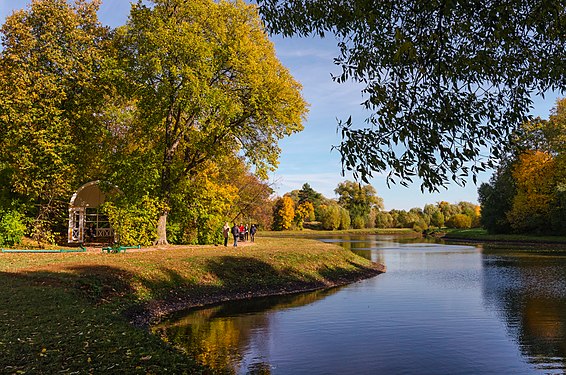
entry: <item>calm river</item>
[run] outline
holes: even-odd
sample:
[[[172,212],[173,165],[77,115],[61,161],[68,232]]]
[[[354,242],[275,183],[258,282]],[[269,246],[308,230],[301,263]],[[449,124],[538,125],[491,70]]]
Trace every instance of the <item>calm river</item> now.
[[[534,250],[446,245],[430,243],[403,243],[392,238],[364,236],[327,239],[363,256],[386,265],[388,272],[374,278],[332,290],[291,296],[233,303],[195,311],[174,318],[155,329],[168,340],[220,372],[251,374],[566,374],[566,252]]]

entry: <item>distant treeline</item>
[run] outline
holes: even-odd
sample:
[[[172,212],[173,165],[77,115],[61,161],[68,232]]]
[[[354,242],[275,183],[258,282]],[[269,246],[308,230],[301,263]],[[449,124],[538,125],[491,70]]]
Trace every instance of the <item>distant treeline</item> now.
[[[326,198],[320,193],[312,189],[308,183],[304,184],[300,190],[294,190],[277,199],[274,206],[273,225],[273,230],[301,229],[305,222],[316,222],[320,228],[325,230],[373,228],[411,228],[418,231],[422,231],[432,228],[468,228],[480,226],[480,207],[470,202],[462,202],[455,204],[442,201],[436,204],[428,204],[422,208],[413,208],[409,210],[399,210],[383,211],[383,199],[377,196],[375,189],[370,185],[363,185],[348,180],[339,184],[335,191],[338,196],[336,200]]]

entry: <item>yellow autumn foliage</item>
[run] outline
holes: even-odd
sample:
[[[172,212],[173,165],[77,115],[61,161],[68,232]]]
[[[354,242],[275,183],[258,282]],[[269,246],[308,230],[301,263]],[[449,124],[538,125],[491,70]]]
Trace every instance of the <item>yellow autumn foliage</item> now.
[[[540,225],[540,221],[544,219],[553,198],[553,188],[555,184],[555,171],[556,164],[553,156],[547,152],[537,151],[527,151],[519,156],[518,160],[512,171],[512,175],[516,185],[517,193],[513,199],[512,208],[507,214],[508,219],[512,227],[516,230],[527,230],[536,225]]]
[[[274,218],[273,229],[278,230],[287,230],[291,228],[295,214],[294,203],[292,199],[288,196],[284,196],[276,201],[274,211]]]

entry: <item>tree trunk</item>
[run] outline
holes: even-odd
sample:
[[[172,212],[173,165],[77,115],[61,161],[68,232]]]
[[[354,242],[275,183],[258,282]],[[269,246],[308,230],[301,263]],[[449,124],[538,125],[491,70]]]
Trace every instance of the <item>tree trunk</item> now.
[[[154,245],[168,245],[166,228],[168,212],[164,211],[159,218],[158,222],[157,231],[157,238],[154,242]]]

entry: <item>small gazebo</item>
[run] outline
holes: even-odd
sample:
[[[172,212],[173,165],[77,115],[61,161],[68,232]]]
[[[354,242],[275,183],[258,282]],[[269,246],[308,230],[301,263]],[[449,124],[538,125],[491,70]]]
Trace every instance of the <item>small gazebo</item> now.
[[[81,186],[75,193],[70,200],[69,214],[68,243],[80,243],[87,242],[87,240],[99,242],[105,242],[112,241],[114,237],[114,232],[109,222],[108,218],[99,211],[100,206],[105,202],[108,194],[119,193],[119,189],[115,187],[111,187],[110,192],[106,192],[101,189],[101,181],[91,181]],[[87,238],[86,231],[88,227],[92,228],[91,238]]]

